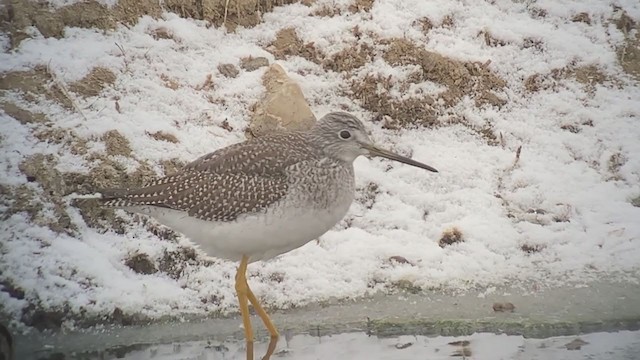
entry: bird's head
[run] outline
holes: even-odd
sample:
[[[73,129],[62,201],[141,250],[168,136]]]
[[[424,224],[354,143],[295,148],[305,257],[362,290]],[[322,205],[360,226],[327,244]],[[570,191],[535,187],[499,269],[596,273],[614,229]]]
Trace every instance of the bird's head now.
[[[362,122],[354,116],[345,112],[332,112],[321,118],[315,126],[312,132],[319,143],[327,155],[346,162],[353,162],[359,155],[383,157],[434,172],[438,172],[435,168],[381,148],[375,145],[370,138],[367,133]]]

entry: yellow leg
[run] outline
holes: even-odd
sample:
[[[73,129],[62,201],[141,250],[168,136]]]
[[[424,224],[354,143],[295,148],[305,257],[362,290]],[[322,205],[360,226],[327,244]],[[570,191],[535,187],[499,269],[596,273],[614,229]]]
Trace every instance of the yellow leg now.
[[[248,299],[250,292],[246,278],[246,271],[248,263],[248,257],[244,255],[238,268],[235,280],[235,287],[239,303],[240,311],[243,323],[246,342],[246,356],[247,360],[253,360],[253,332],[249,316]]]
[[[247,295],[248,299],[262,320],[265,326],[270,334],[270,340],[268,348],[266,353],[262,360],[269,360],[271,356],[274,352],[278,341],[279,335],[277,330],[266,311],[264,309],[260,304],[258,300],[249,287],[247,282],[246,288],[248,289]],[[245,279],[246,282],[246,276]]]

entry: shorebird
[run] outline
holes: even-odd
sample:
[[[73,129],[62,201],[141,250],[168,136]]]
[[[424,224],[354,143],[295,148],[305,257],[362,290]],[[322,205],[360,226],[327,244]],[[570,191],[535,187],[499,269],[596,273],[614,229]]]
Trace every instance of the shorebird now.
[[[253,359],[253,333],[249,315],[248,303],[252,305],[272,338],[263,359],[269,359],[275,350],[279,334],[271,319],[249,287],[246,277],[247,264],[267,260],[297,248],[327,232],[345,216],[354,198],[355,189],[353,161],[360,156],[379,156],[435,172],[435,168],[378,147],[371,141],[362,122],[353,115],[343,112],[333,112],[322,117],[310,130],[275,133],[226,147],[200,157],[174,174],[155,180],[140,188],[103,190],[100,202],[103,206],[119,208],[148,216],[186,236],[210,256],[240,262],[234,281],[246,340],[247,360]]]

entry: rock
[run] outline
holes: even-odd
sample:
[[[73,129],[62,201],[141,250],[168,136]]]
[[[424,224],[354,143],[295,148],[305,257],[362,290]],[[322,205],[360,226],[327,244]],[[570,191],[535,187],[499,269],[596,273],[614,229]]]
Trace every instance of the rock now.
[[[501,303],[497,302],[493,304],[493,308],[494,312],[512,312],[515,310],[515,306],[511,303],[509,302]]]
[[[289,78],[283,68],[277,64],[273,64],[265,73],[263,77],[263,83],[266,88],[266,96],[257,104],[249,126],[246,132],[247,138],[259,137],[266,134],[278,131],[289,130],[305,130],[311,128],[315,122],[316,118],[310,108],[299,85]]]
[[[218,66],[218,71],[223,75],[228,78],[235,78],[239,74],[239,70],[232,64],[222,64]]]
[[[587,342],[579,338],[577,338],[572,341],[564,345],[567,350],[580,350],[582,346],[589,344],[589,342]]]
[[[245,70],[250,72],[256,70],[261,67],[268,66],[269,66],[269,61],[267,58],[263,57],[247,57],[241,59],[240,67]]]

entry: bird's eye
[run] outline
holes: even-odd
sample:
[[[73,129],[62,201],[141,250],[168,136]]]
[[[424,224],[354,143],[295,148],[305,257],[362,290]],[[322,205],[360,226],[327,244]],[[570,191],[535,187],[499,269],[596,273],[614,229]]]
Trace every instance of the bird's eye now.
[[[350,132],[346,130],[342,130],[339,134],[340,138],[345,140],[350,138],[351,137],[351,133]]]

